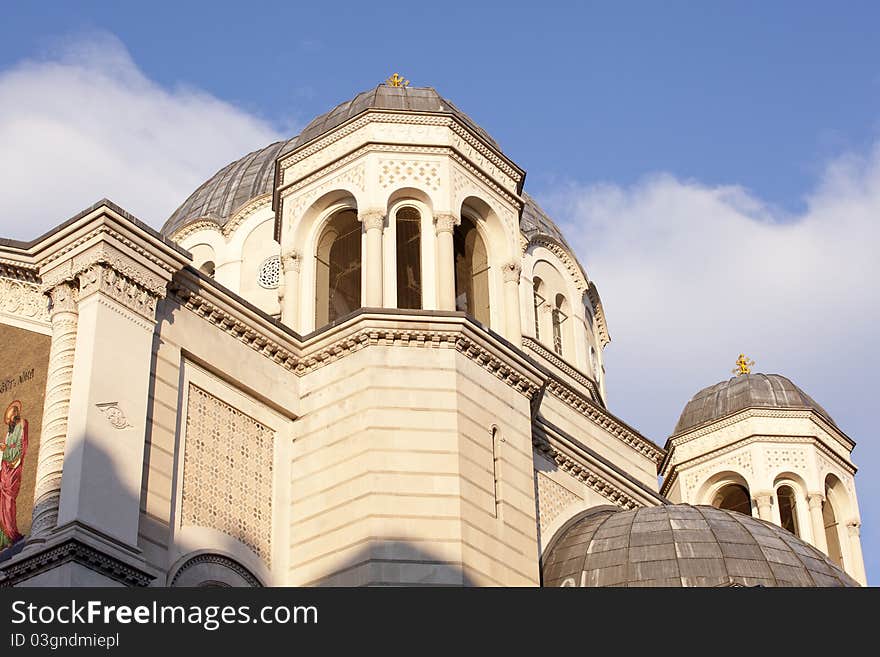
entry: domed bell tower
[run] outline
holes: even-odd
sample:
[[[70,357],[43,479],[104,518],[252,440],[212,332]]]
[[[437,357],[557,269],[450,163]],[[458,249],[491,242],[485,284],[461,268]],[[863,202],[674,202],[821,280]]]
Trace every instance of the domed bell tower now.
[[[662,478],[661,492],[674,502],[707,505],[740,512],[774,523],[816,546],[860,583],[866,584],[860,538],[860,521],[851,454],[855,444],[820,405],[783,375],[752,373],[753,362],[741,353],[731,378],[697,392],[687,404],[666,444],[667,454],[658,471]]]

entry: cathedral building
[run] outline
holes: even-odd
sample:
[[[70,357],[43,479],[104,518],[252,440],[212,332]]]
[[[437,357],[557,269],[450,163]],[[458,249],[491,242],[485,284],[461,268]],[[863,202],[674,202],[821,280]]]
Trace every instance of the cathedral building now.
[[[864,586],[851,440],[807,393],[781,375],[752,373],[741,356],[737,375],[696,393],[663,448],[630,426],[607,406],[603,351],[611,338],[599,291],[558,228],[523,189],[525,172],[485,130],[432,88],[407,87],[396,76],[313,119],[299,135],[248,154],[225,167],[191,194],[158,231],[104,199],[30,242],[0,240],[0,402],[6,424],[0,469],[0,584],[7,586],[314,586],[327,585],[629,586]]]

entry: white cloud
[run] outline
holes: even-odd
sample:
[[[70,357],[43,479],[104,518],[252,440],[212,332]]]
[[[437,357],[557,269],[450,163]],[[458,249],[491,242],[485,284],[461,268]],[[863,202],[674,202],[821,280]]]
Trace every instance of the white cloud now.
[[[554,212],[601,294],[613,340],[605,351],[610,409],[662,444],[675,424],[685,403],[698,389],[729,377],[740,350],[757,360],[756,371],[785,373],[817,400],[859,444],[853,457],[864,473],[858,478],[869,572],[880,565],[880,511],[870,500],[880,498],[880,446],[876,445],[878,353],[876,342],[880,317],[880,145],[864,157],[845,156],[829,164],[800,216],[785,216],[738,186],[712,187],[666,175],[649,176],[631,187],[572,184],[543,199]]]
[[[194,189],[218,169],[242,155],[280,138],[270,124],[206,93],[187,87],[164,88],[146,77],[117,38],[101,33],[72,42],[59,57],[38,61],[25,61],[0,73],[0,178],[3,182],[0,211],[0,236],[30,240],[105,196],[157,228]]]

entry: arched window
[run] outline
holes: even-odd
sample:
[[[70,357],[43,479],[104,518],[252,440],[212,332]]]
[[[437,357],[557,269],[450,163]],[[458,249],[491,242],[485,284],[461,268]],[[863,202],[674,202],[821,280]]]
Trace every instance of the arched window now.
[[[211,277],[213,277],[215,273],[215,264],[212,260],[207,260],[199,267],[199,271]]]
[[[722,509],[737,511],[747,515],[751,515],[751,499],[748,489],[740,484],[731,483],[725,486],[718,491],[712,501],[712,506]]]
[[[328,222],[320,237],[316,254],[316,328],[319,328],[352,312],[361,307],[361,225],[354,210],[343,210],[338,213]]]
[[[402,309],[422,309],[421,245],[420,231],[421,217],[419,212],[411,207],[404,207],[396,212],[397,306]]]
[[[545,301],[545,300],[541,293],[542,291],[543,283],[540,278],[534,276],[533,283],[533,303],[535,327],[535,338],[540,341],[541,337],[540,332],[541,308]]]
[[[559,356],[563,356],[563,324],[568,319],[568,315],[563,310],[566,306],[564,296],[557,293],[552,313],[553,349]]]
[[[833,475],[827,475],[825,486],[825,500],[822,506],[823,523],[825,527],[826,540],[829,558],[844,569],[844,557],[839,524],[840,520],[839,516],[842,510],[839,503],[845,496],[842,485]]]
[[[456,310],[462,311],[470,315],[478,321],[488,326],[490,322],[489,283],[488,275],[489,271],[487,251],[484,242],[475,225],[469,218],[462,217],[460,225],[456,226],[453,236],[455,259],[455,288]]]
[[[790,486],[784,485],[777,488],[777,498],[779,507],[781,526],[793,534],[800,536],[798,525],[797,514],[797,505],[795,492]]]

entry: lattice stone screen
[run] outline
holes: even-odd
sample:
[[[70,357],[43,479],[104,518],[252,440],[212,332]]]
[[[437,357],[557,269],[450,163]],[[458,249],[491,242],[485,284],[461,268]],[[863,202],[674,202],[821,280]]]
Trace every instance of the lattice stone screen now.
[[[558,515],[568,506],[582,499],[541,472],[536,472],[536,493],[540,528],[543,533]],[[551,537],[546,537],[547,541]]]
[[[186,437],[184,453],[181,524],[213,528],[237,539],[249,547],[267,563],[271,562],[273,455],[274,432],[256,420],[198,387],[190,383],[186,423]]]

